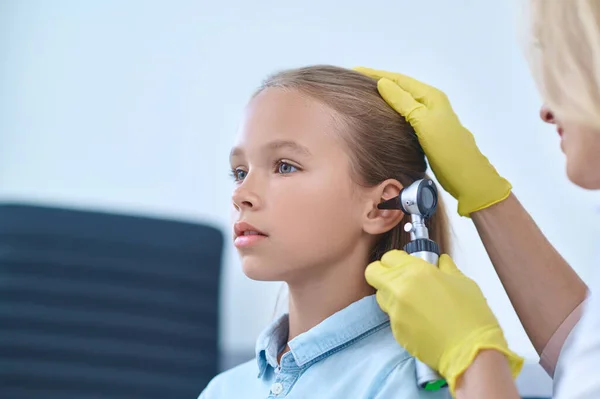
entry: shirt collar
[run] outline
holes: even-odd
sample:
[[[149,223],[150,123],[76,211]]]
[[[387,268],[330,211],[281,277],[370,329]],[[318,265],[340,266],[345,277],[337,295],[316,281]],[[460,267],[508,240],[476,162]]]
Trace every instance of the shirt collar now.
[[[286,343],[289,332],[289,316],[285,314],[276,320],[263,331],[257,340],[256,353],[260,377],[264,374],[269,366],[276,368],[278,364],[277,359],[278,355],[287,343],[297,365],[301,367],[314,360],[318,357],[352,341],[389,322],[389,318],[378,306],[375,295],[371,295],[361,299],[329,317],[316,326]]]
[[[261,377],[265,372],[268,366],[276,368],[278,364],[278,354],[285,348],[289,334],[289,318],[288,314],[284,314],[268,326],[260,335],[256,344],[256,357],[259,369],[259,377]]]

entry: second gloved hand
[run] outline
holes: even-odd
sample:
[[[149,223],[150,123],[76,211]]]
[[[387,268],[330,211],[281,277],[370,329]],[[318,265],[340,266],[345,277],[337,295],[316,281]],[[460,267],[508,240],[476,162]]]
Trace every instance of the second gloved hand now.
[[[468,216],[473,212],[486,208],[507,198],[513,188],[506,179],[502,178],[484,155],[480,152],[470,131],[463,126],[454,112],[446,95],[441,91],[402,74],[359,67],[354,70],[378,80],[378,91],[388,104],[406,119],[414,129],[431,167],[441,185],[458,201],[458,214]]]
[[[368,283],[378,290],[376,295],[379,306],[390,316],[392,330],[395,338],[408,352],[439,372],[447,381],[453,393],[457,380],[470,365],[481,350],[494,349],[506,355],[515,378],[523,365],[523,359],[508,349],[508,345],[496,318],[477,284],[459,271],[450,257],[446,255],[441,255],[438,268],[403,251],[393,250],[386,253],[381,260],[371,263],[366,270],[366,276]]]

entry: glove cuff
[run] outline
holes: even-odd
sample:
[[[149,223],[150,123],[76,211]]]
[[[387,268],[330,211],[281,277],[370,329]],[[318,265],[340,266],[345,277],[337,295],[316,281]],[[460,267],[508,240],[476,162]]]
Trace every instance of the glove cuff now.
[[[470,214],[477,211],[482,210],[503,201],[508,198],[512,190],[512,185],[505,179],[496,174],[498,182],[494,184],[494,188],[492,190],[489,184],[482,187],[485,191],[474,195],[473,194],[468,198],[458,198],[458,211],[459,215],[470,218]]]
[[[440,360],[439,372],[445,377],[452,395],[455,396],[456,383],[462,374],[466,371],[476,358],[480,351],[485,350],[496,350],[504,354],[508,361],[512,376],[515,378],[519,375],[523,365],[524,359],[509,349],[502,331],[498,326],[488,326],[474,332],[453,349],[444,354]]]

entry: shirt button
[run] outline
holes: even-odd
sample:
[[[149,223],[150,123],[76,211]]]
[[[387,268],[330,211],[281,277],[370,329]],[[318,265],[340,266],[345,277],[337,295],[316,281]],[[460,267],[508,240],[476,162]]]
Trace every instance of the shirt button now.
[[[283,385],[281,383],[277,382],[272,385],[271,390],[274,395],[278,395],[282,393],[284,389]]]

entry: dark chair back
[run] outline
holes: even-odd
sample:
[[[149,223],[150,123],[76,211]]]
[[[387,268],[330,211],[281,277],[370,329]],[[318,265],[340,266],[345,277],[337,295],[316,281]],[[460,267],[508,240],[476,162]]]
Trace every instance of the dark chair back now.
[[[112,399],[195,398],[218,370],[218,327],[219,291],[223,238],[219,230],[205,225],[152,218],[38,206],[6,204],[0,206],[0,399],[57,399],[108,398]]]

